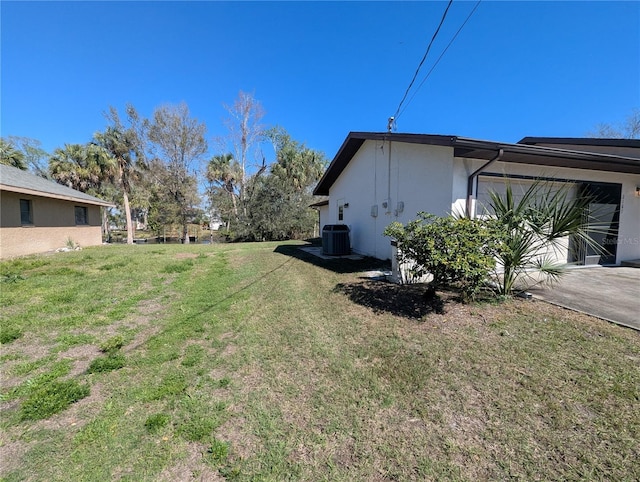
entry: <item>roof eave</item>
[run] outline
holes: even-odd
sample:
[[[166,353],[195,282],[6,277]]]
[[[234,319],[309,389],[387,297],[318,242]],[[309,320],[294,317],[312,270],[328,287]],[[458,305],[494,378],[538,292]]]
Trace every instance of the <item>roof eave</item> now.
[[[0,184],[0,190],[41,197],[50,198],[74,202],[84,204],[97,205],[107,207],[115,207],[115,204],[95,198],[95,200],[89,199],[46,192],[25,188],[3,184]]]

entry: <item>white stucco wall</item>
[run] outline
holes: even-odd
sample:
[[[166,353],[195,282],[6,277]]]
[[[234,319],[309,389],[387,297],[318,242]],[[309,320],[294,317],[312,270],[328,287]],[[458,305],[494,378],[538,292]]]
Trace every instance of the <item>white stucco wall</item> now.
[[[382,259],[391,259],[390,239],[383,235],[384,228],[394,221],[405,223],[415,218],[418,212],[427,211],[437,215],[446,215],[451,209],[453,170],[453,149],[448,147],[398,143],[367,140],[362,146],[330,189],[329,224],[348,224],[351,229],[350,235],[353,252]],[[340,204],[349,204],[344,209],[344,220],[338,221],[338,208]],[[377,205],[377,217],[371,214]],[[404,203],[400,210],[399,203]],[[389,207],[384,207],[385,201]]]
[[[405,223],[416,218],[418,212],[425,211],[438,215],[445,215],[451,212],[464,213],[466,202],[468,176],[487,162],[481,160],[453,158],[453,149],[449,147],[403,143],[366,140],[330,189],[330,198],[327,215],[321,213],[321,224],[348,224],[351,229],[350,235],[353,252],[388,260],[392,257],[389,238],[383,235],[384,228],[394,221]],[[616,262],[640,258],[640,197],[635,196],[636,186],[640,186],[640,175],[601,172],[597,171],[497,162],[488,169],[489,173],[597,182],[617,183],[622,185],[622,197]],[[343,209],[344,219],[338,220],[338,208],[340,204],[349,206]],[[377,217],[371,215],[373,207],[377,207]],[[404,210],[398,211],[399,202],[404,203]],[[383,203],[388,200],[390,207],[384,208]]]

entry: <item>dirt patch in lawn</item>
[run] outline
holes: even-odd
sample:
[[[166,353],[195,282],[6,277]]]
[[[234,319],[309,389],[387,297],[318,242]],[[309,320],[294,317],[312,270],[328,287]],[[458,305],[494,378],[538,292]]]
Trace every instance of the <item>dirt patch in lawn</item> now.
[[[67,377],[74,377],[86,372],[91,362],[96,358],[102,354],[98,347],[95,345],[79,345],[62,352],[58,355],[60,359],[71,359],[73,363],[73,367]]]
[[[247,426],[246,420],[242,417],[234,417],[216,429],[216,438],[229,443],[232,458],[246,459],[255,455],[258,451],[260,446],[260,442],[257,436],[251,434]]]
[[[219,473],[203,462],[203,457],[207,456],[207,448],[204,444],[196,443],[189,443],[186,448],[187,453],[185,457],[166,469],[162,471],[157,480],[167,482],[182,481],[199,481],[216,482],[225,480]]]

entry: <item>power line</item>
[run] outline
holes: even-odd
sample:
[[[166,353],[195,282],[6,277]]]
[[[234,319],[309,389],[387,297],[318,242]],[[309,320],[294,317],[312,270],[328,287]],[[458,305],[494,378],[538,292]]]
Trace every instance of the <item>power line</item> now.
[[[455,40],[466,24],[479,6],[482,0],[478,0],[474,7],[471,11],[455,34],[445,48],[436,61],[425,77],[418,86],[409,100],[402,111],[395,116],[395,120],[404,112],[418,92],[422,86],[427,80],[446,52]]]
[[[403,103],[407,97],[409,92],[419,73],[419,71],[425,60],[431,48],[433,43],[439,32],[441,27],[443,24],[453,0],[449,0],[449,2],[444,12],[439,24],[430,41],[424,55],[417,68],[409,85],[406,90],[404,95],[398,106],[397,110],[392,118],[393,119],[397,118]],[[390,124],[391,126],[391,119]]]

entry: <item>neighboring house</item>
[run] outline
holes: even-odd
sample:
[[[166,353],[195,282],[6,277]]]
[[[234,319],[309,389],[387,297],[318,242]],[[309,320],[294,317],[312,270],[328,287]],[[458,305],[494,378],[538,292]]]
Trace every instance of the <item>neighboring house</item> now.
[[[454,136],[389,133],[351,132],[315,188],[314,195],[329,196],[328,214],[321,219],[323,224],[348,224],[353,252],[381,259],[390,259],[392,251],[389,239],[383,235],[384,228],[394,221],[405,223],[416,218],[417,212],[424,211],[441,216],[453,212],[474,215],[482,213],[490,190],[503,191],[507,178],[516,191],[525,189],[535,179],[544,178],[561,184],[571,182],[572,189],[595,197],[591,208],[610,229],[609,235],[593,235],[604,251],[602,255],[585,246],[573,246],[562,255],[569,262],[588,264],[614,264],[640,258],[640,140],[527,137],[515,144],[478,140]]]
[[[101,223],[101,207],[110,207],[114,205],[100,199],[12,167],[0,164],[0,258],[6,258],[49,251],[66,246],[69,239],[83,247],[102,244]]]
[[[329,218],[329,198],[323,198],[309,206],[314,209],[318,212],[318,221],[314,228],[314,237],[322,236],[322,227],[327,224],[331,224]]]

